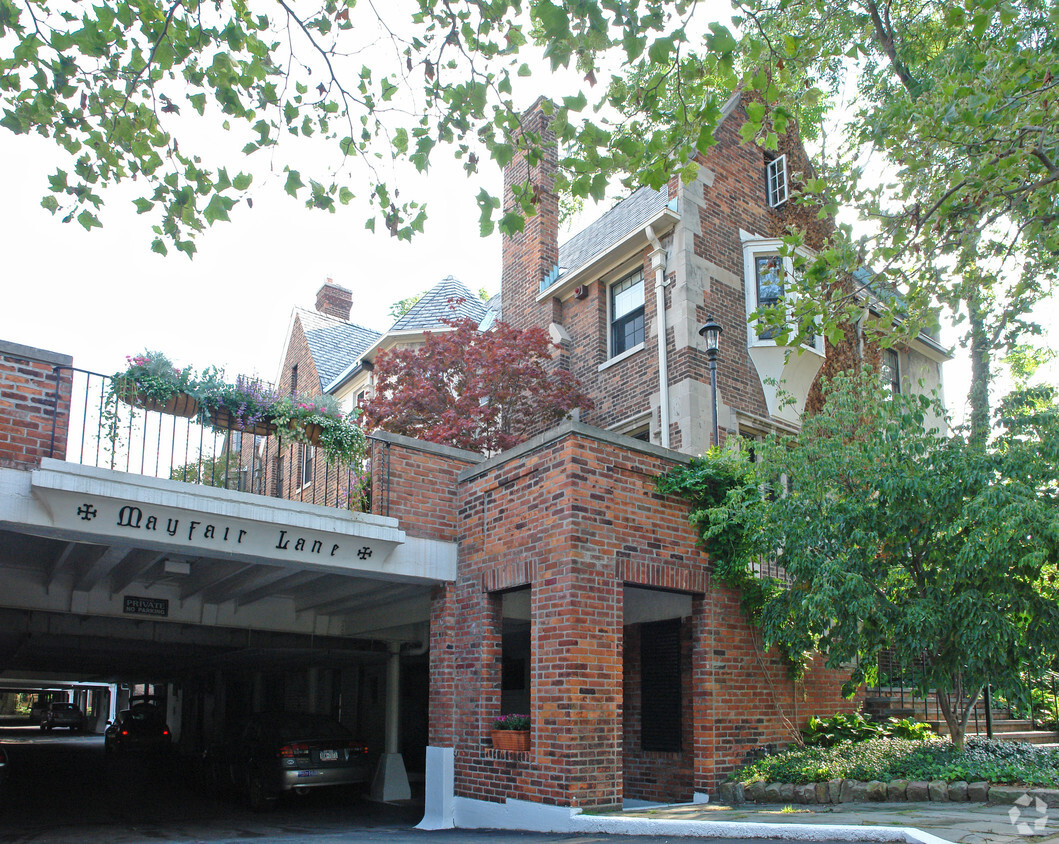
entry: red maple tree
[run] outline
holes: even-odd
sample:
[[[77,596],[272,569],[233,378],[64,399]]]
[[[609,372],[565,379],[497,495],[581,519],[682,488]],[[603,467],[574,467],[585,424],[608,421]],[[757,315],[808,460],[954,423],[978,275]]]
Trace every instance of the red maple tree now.
[[[491,331],[480,332],[474,319],[466,318],[446,321],[452,331],[427,332],[422,347],[380,352],[375,362],[375,395],[364,407],[363,421],[366,426],[455,447],[489,454],[503,451],[569,417],[574,409],[589,410],[594,406],[576,378],[566,370],[552,368],[552,353],[557,347],[540,327],[519,330],[499,321]]]

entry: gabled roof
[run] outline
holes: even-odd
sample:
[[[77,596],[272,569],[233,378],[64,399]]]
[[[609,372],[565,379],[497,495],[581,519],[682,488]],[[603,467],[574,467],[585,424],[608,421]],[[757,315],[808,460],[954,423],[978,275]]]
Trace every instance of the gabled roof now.
[[[300,319],[304,333],[320,379],[320,389],[324,389],[341,373],[361,357],[363,353],[381,337],[379,332],[308,309],[296,308],[295,312]]]
[[[579,268],[605,250],[642,226],[666,208],[671,203],[667,186],[657,190],[645,187],[640,188],[616,205],[593,223],[558,247],[558,265],[560,278],[568,272]]]
[[[481,321],[486,311],[485,304],[461,282],[449,275],[428,291],[403,315],[393,324],[387,333],[398,331],[411,331],[435,329],[442,325],[442,320],[468,317],[477,322]]]

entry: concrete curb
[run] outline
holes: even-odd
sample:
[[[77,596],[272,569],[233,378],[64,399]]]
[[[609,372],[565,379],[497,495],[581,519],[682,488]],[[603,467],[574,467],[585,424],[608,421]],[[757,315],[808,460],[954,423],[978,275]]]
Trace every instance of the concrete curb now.
[[[945,839],[913,828],[884,826],[805,824],[772,824],[756,822],[692,821],[640,818],[624,818],[578,815],[572,818],[573,823],[572,832],[589,832],[611,834],[711,838],[779,839],[791,841],[809,841],[834,840],[857,842],[902,842],[906,844],[952,844]]]
[[[779,839],[794,841],[896,842],[900,844],[952,844],[945,839],[910,827],[839,824],[801,824],[723,821],[684,820],[585,814],[581,810],[510,799],[499,803],[456,797],[453,802],[455,827],[464,828],[563,833],[595,833],[696,838]]]

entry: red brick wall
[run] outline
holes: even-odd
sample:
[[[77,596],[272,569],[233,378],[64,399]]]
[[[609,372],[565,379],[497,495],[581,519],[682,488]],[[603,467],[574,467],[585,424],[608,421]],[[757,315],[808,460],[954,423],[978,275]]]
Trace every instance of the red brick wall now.
[[[547,326],[550,321],[550,303],[537,304],[535,300],[540,292],[540,283],[558,261],[558,199],[554,191],[554,175],[557,169],[558,151],[555,134],[549,125],[550,121],[535,103],[522,117],[523,130],[527,137],[538,136],[542,139],[542,161],[531,163],[521,151],[504,171],[503,212],[516,209],[515,189],[528,181],[532,186],[537,214],[526,219],[524,230],[504,239],[502,251],[502,307],[504,321],[522,330],[532,325]]]
[[[456,542],[459,506],[457,476],[463,469],[482,461],[479,455],[378,430],[369,440],[372,475],[372,513],[400,519],[401,528],[412,536]]]
[[[735,593],[711,588],[706,558],[697,550],[685,504],[654,492],[654,478],[673,464],[659,450],[630,448],[587,426],[570,424],[463,474],[459,492],[459,573],[457,581],[439,591],[433,611],[431,653],[431,743],[455,748],[455,793],[491,801],[510,797],[573,806],[602,806],[620,803],[628,776],[641,791],[668,760],[647,760],[627,747],[626,695],[636,677],[624,678],[623,584],[682,591],[696,595],[689,630],[688,752],[662,787],[674,799],[690,799],[692,790],[712,792],[719,780],[759,743],[785,742],[811,713],[850,707],[838,697],[835,677],[819,675],[797,688],[775,655],[760,655],[757,640],[742,618]],[[514,756],[492,750],[488,735],[493,718],[500,713],[501,590],[531,585],[532,646],[531,683],[532,751]]]
[[[69,423],[72,376],[71,369],[55,370],[56,366],[71,367],[72,357],[7,342],[0,340],[0,467],[28,469],[39,465],[41,458],[51,456],[65,460]],[[60,390],[57,415],[55,404],[57,382]],[[53,419],[56,419],[54,449],[52,453]]]

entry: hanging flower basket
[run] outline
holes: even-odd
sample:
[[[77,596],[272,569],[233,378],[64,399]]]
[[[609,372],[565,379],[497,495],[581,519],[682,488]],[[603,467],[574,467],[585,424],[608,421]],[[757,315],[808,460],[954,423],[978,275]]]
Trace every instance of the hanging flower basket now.
[[[530,750],[531,744],[531,732],[527,730],[492,730],[491,737],[494,749],[507,751],[526,752]]]
[[[199,408],[198,400],[184,393],[175,393],[165,401],[157,401],[137,393],[133,390],[124,390],[120,396],[122,401],[129,405],[149,411],[163,413],[183,418],[192,418],[197,415]]]
[[[242,431],[257,436],[267,437],[275,434],[276,430],[275,426],[266,420],[260,420],[252,424],[244,424],[226,408],[221,407],[210,410],[210,423],[215,429],[223,431]]]

